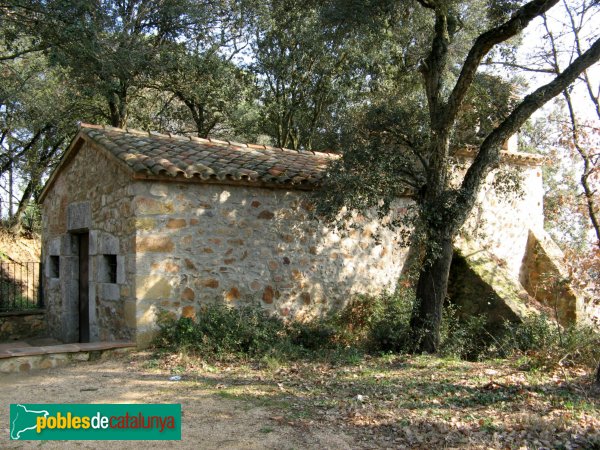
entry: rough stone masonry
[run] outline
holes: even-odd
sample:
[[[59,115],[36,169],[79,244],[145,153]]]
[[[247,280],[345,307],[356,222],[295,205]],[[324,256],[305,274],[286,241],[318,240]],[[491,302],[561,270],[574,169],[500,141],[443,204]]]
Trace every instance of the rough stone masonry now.
[[[49,333],[66,342],[75,342],[82,337],[81,327],[88,327],[90,341],[135,339],[140,347],[148,344],[156,330],[156,320],[161,311],[177,316],[194,317],[201,306],[214,301],[235,305],[254,301],[276,314],[291,318],[310,317],[343,304],[357,293],[375,294],[394,289],[407,259],[408,249],[398,245],[399,234],[382,226],[380,222],[357,214],[354,219],[360,228],[339,231],[311,217],[310,191],[319,187],[326,165],[335,155],[157,134],[83,124],[42,193],[44,283]],[[504,152],[503,163],[521,171],[525,195],[503,198],[495,193],[491,175],[465,231],[457,249],[466,265],[454,290],[457,301],[464,301],[465,311],[495,300],[499,304],[494,313],[497,319],[525,314],[535,301],[540,271],[557,273],[561,270],[555,255],[549,259],[543,225],[541,159],[534,155]],[[564,291],[561,301],[563,321],[573,321],[582,310],[574,292]],[[479,282],[490,288],[485,300],[477,297],[484,291],[461,290],[460,286]],[[398,199],[394,214],[402,214],[411,201],[409,197]],[[471,155],[465,151],[460,157],[468,161]]]

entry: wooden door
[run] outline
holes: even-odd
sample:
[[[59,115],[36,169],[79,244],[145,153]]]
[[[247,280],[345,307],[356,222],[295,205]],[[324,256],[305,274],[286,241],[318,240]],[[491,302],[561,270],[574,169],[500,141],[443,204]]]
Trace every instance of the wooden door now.
[[[79,342],[89,342],[90,337],[89,322],[89,233],[79,234]]]

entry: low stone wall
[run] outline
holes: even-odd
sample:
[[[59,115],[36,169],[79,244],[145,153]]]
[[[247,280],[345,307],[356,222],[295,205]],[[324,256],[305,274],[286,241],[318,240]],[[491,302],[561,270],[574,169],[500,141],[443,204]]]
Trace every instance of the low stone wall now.
[[[0,341],[24,340],[29,338],[40,337],[46,333],[45,310],[32,311],[0,313]]]
[[[72,363],[108,359],[131,352],[133,348],[118,348],[114,349],[76,352],[77,353],[59,353],[35,355],[29,355],[4,359],[0,359],[0,373],[20,373],[29,372],[33,370],[47,369],[65,366]]]

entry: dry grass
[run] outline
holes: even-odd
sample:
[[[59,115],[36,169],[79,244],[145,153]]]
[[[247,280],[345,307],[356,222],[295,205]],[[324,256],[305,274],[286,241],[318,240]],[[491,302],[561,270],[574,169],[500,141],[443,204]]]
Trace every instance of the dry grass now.
[[[373,358],[323,359],[319,361],[283,362],[271,359],[211,364],[179,354],[156,357],[149,353],[134,353],[121,358],[84,363],[46,371],[0,376],[0,403],[7,405],[13,403],[181,403],[183,411],[183,441],[168,443],[173,448],[277,449],[456,448],[479,449],[564,448],[599,448],[600,432],[599,393],[591,388],[589,373],[573,367],[549,373],[520,369],[521,361],[498,361],[471,363],[423,356],[413,357],[394,356]],[[0,442],[1,448],[67,448],[88,449],[103,448],[107,443],[91,441],[69,442],[8,441],[8,417],[4,414],[0,425],[6,432]],[[118,442],[117,448],[163,449],[164,442]],[[169,381],[174,374],[181,375],[181,381]]]
[[[171,355],[158,363],[164,369],[183,374],[184,379],[211,387],[220,398],[242,400],[251,405],[267,406],[273,410],[272,425],[283,424],[299,427],[321,427],[352,436],[359,448],[600,448],[600,430],[599,395],[592,387],[589,374],[583,369],[571,368],[548,373],[519,370],[519,361],[496,361],[480,363],[447,360],[424,356],[370,358],[357,361],[352,365],[306,362],[277,365],[277,360],[254,364],[222,364],[214,367],[179,355]]]

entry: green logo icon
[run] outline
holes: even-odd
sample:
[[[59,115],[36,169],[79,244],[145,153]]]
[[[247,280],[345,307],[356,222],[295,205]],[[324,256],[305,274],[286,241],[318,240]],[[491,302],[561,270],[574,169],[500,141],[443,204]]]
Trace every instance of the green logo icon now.
[[[181,404],[10,404],[10,440],[181,440]]]

